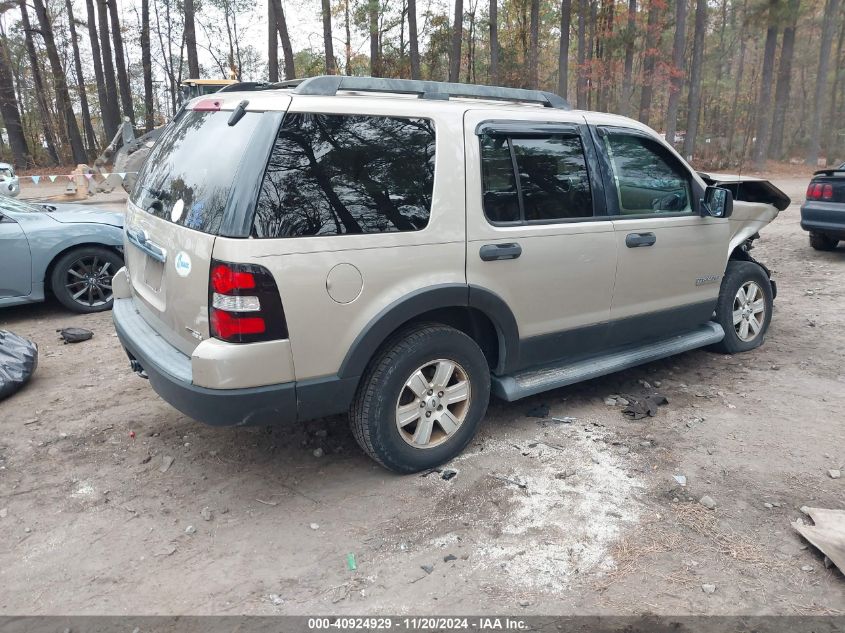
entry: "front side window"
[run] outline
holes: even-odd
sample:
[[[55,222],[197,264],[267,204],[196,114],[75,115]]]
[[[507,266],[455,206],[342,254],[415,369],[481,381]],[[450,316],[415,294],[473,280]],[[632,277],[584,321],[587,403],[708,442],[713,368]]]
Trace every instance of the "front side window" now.
[[[435,162],[435,135],[433,123],[424,119],[375,116],[292,113],[286,115],[274,145],[261,188],[252,231],[253,237],[266,238],[398,232],[420,230],[428,224],[433,189]]]
[[[633,215],[692,212],[690,176],[676,158],[657,142],[637,135],[628,135],[610,132],[604,134],[604,143],[611,163],[618,196],[619,212],[623,215]]]
[[[489,221],[494,223],[513,222],[553,222],[592,217],[593,207],[589,178],[580,137],[575,134],[555,134],[541,137],[535,136],[521,138],[514,136],[482,135],[481,140],[483,200],[484,212]]]

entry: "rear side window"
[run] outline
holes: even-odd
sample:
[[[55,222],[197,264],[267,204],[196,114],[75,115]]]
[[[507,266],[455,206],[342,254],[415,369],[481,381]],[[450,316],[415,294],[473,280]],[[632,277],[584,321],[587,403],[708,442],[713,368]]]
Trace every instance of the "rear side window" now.
[[[425,227],[429,220],[435,168],[435,132],[432,122],[424,119],[375,116],[293,113],[285,116],[269,160],[258,200],[252,233],[253,237],[268,238],[417,231]]]
[[[220,111],[214,112],[185,110],[164,132],[150,153],[140,173],[131,197],[132,202],[151,214],[189,228],[208,233],[217,233],[221,225],[229,196],[241,160],[261,117],[260,113],[248,113],[234,126],[227,125],[231,112]]]
[[[534,136],[523,138],[512,136],[481,136],[483,204],[486,217],[493,223],[522,222],[551,222],[593,217],[593,206],[589,178],[580,137],[575,134],[556,134],[543,137]]]

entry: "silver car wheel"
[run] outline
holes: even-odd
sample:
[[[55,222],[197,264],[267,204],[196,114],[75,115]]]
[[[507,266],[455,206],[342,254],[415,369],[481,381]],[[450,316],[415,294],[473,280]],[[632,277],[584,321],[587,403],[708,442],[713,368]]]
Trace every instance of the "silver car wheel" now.
[[[65,286],[73,300],[81,305],[88,307],[101,306],[111,301],[113,295],[111,283],[112,277],[116,271],[111,269],[111,263],[95,255],[82,257],[71,264],[65,275]]]
[[[438,359],[427,363],[414,371],[406,381],[400,393],[396,407],[396,426],[404,441],[415,448],[422,449],[433,448],[447,441],[460,427],[466,418],[471,404],[471,388],[466,371],[459,363],[445,359]]]
[[[762,332],[766,317],[766,310],[765,297],[762,289],[755,281],[748,281],[741,286],[735,296],[733,304],[733,322],[738,338],[746,343],[755,339]]]

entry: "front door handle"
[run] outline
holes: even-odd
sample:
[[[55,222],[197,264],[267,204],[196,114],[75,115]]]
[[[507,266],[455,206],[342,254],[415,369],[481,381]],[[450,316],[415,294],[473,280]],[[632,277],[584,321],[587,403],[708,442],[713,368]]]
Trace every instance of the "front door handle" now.
[[[632,248],[652,246],[656,243],[656,237],[654,233],[649,232],[647,233],[632,233],[627,235],[625,242],[627,247]]]
[[[518,258],[522,254],[522,249],[520,245],[516,243],[505,243],[503,244],[488,244],[481,247],[479,253],[482,261],[510,260]]]

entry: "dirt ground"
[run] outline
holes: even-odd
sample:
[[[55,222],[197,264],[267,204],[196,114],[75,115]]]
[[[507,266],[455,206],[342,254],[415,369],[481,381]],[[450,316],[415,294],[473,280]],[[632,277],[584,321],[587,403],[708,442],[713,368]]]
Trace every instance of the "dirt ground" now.
[[[42,355],[32,384],[0,405],[0,614],[427,614],[496,613],[547,614],[845,614],[845,579],[796,534],[789,523],[802,517],[801,506],[845,508],[845,479],[832,479],[827,471],[845,466],[845,301],[845,245],[830,253],[813,252],[799,223],[797,201],[764,232],[754,254],[774,270],[780,290],[768,339],[760,350],[732,357],[697,351],[515,403],[493,402],[479,436],[451,466],[456,477],[390,475],[361,454],[341,417],[276,428],[209,428],[188,419],[159,399],[146,382],[134,376],[112,330],[110,315],[72,316],[53,303],[1,311],[0,326],[36,340]],[[670,399],[654,418],[632,422],[604,401],[610,394],[646,393],[645,380]],[[69,325],[89,327],[96,337],[75,346],[62,346],[54,330]],[[802,200],[806,177],[776,179],[795,201]],[[544,403],[554,416],[574,416],[573,424],[526,416]],[[698,503],[705,494],[715,500],[715,511]],[[358,570],[347,570],[348,554],[354,554]],[[684,488],[672,476],[686,475]]]

